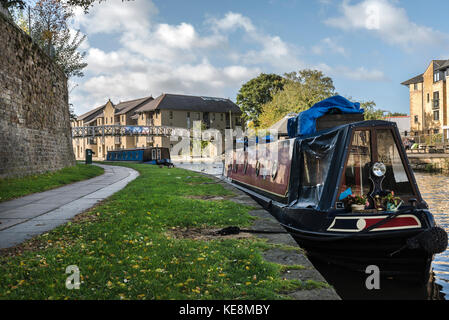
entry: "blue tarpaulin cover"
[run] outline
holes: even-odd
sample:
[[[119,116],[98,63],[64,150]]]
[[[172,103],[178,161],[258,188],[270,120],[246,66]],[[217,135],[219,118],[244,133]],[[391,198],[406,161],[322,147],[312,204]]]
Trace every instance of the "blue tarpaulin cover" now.
[[[365,110],[360,108],[360,103],[356,102],[354,103],[341,96],[337,95],[321,101],[315,104],[307,110],[300,113],[298,116],[288,119],[287,129],[289,137],[291,138],[313,134],[316,130],[316,119],[317,119],[328,113],[351,114],[362,114]]]

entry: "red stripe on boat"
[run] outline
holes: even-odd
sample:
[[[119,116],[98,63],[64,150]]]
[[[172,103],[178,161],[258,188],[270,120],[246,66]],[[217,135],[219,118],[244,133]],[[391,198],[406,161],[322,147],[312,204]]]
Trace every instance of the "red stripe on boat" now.
[[[375,228],[376,229],[391,228],[397,227],[412,226],[419,226],[419,222],[413,217],[396,217],[391,220],[380,226]],[[364,219],[366,223],[365,229],[379,222],[385,218],[374,218],[368,219],[366,218]]]

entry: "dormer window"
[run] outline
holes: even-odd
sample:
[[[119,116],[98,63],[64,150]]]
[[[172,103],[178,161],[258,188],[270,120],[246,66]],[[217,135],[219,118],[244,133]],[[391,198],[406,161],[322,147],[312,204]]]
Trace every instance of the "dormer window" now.
[[[434,75],[434,82],[436,82],[440,81],[440,72],[435,72]]]

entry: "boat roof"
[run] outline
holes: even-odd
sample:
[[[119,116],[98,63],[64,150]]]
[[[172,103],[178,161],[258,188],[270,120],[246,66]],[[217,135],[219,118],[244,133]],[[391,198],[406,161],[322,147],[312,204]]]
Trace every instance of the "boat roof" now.
[[[395,122],[382,120],[364,120],[366,121],[362,121],[345,124],[323,130],[321,130],[309,135],[302,135],[292,138],[293,139],[305,139],[313,137],[325,135],[331,132],[337,131],[344,130],[349,127],[352,128],[363,127],[374,126],[378,126],[397,127],[397,124]]]

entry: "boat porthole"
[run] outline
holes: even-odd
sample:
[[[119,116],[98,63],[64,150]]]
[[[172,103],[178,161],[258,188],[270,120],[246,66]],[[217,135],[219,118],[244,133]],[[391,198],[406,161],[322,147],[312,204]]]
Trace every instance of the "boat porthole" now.
[[[272,165],[272,169],[271,176],[273,180],[276,178],[278,170],[278,162],[275,160]]]
[[[256,172],[256,176],[259,176],[260,170],[260,162],[258,161],[257,160],[255,168]]]

